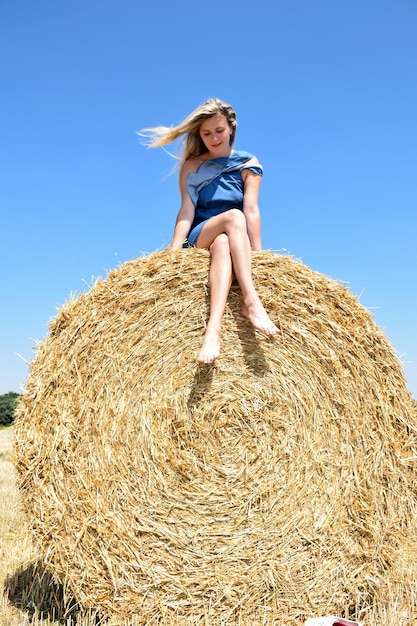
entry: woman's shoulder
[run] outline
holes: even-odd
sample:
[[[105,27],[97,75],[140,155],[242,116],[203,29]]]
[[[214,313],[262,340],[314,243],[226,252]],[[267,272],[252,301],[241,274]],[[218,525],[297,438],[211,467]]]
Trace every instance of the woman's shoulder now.
[[[181,172],[188,175],[190,173],[196,172],[199,167],[203,161],[207,160],[199,156],[194,156],[196,157],[191,157],[184,162],[181,167]]]
[[[194,156],[196,157],[191,157],[185,161],[183,163],[180,170],[179,178],[180,186],[186,188],[184,187],[188,187],[191,180],[195,180],[199,176],[200,168],[204,162],[210,163],[208,160],[199,156]]]

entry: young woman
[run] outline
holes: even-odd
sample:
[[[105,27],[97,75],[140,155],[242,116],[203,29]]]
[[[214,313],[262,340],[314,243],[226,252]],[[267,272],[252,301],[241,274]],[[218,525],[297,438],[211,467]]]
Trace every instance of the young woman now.
[[[182,122],[175,127],[157,127],[141,131],[151,137],[150,147],[157,147],[166,145],[184,136],[184,147],[181,160],[179,179],[181,194],[181,206],[177,217],[172,241],[170,247],[175,250],[183,246],[193,246],[209,250],[211,255],[209,278],[210,292],[210,314],[202,346],[198,356],[198,363],[211,364],[219,357],[222,321],[234,272],[243,296],[242,313],[260,333],[270,336],[278,334],[279,330],[268,316],[258,296],[252,280],[251,250],[262,250],[258,194],[263,170],[256,157],[247,152],[233,150],[237,124],[235,110],[228,104],[215,98],[207,101],[197,108]]]

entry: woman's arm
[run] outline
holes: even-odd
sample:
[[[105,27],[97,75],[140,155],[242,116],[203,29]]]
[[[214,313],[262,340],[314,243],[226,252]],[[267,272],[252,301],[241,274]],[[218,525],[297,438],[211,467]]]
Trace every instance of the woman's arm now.
[[[183,165],[180,172],[179,180],[181,195],[181,206],[176,219],[175,227],[172,241],[169,248],[175,250],[181,247],[187,236],[194,218],[195,208],[189,195],[186,187],[187,177],[189,172],[192,171],[192,166],[188,160]]]
[[[261,231],[261,225],[260,212],[258,204],[259,191],[261,182],[261,176],[248,169],[244,169],[242,172],[242,176],[244,183],[244,187],[243,210],[246,218],[248,234],[252,250],[262,250]],[[255,165],[259,162],[255,159],[253,159]]]

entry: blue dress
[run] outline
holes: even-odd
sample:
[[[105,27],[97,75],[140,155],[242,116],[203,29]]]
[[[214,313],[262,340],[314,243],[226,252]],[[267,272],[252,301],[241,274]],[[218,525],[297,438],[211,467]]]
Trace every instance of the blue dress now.
[[[233,208],[243,210],[243,202],[244,184],[241,173],[242,169],[248,169],[259,175],[263,175],[263,169],[261,165],[248,165],[249,160],[254,157],[251,153],[244,151],[233,151],[229,157],[221,157],[205,161],[200,165],[196,172],[189,174],[187,180],[187,190],[195,207],[195,216],[186,240],[185,247],[195,245],[202,229],[208,219]]]

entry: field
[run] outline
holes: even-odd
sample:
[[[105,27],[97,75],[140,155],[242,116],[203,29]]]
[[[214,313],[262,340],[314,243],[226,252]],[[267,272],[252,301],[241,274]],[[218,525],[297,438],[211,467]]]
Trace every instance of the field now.
[[[42,570],[40,566],[36,567],[38,556],[31,540],[20,505],[15,482],[15,474],[12,462],[12,448],[13,428],[0,429],[0,500],[1,504],[0,517],[0,572],[1,584],[0,607],[0,626],[48,626],[62,624],[69,626],[91,626],[100,622],[93,616],[88,616],[75,613],[71,616],[62,620],[62,611],[63,603],[62,592]],[[417,593],[414,589],[414,585],[409,584],[408,591],[404,588],[404,593],[398,598],[390,598],[386,606],[376,607],[374,611],[363,618],[363,626],[410,626],[417,623],[415,608],[417,601]],[[410,582],[417,580],[417,572],[410,569]],[[136,622],[129,621],[122,626],[135,626]],[[276,622],[273,626],[285,626]],[[241,626],[254,626],[249,624]]]

